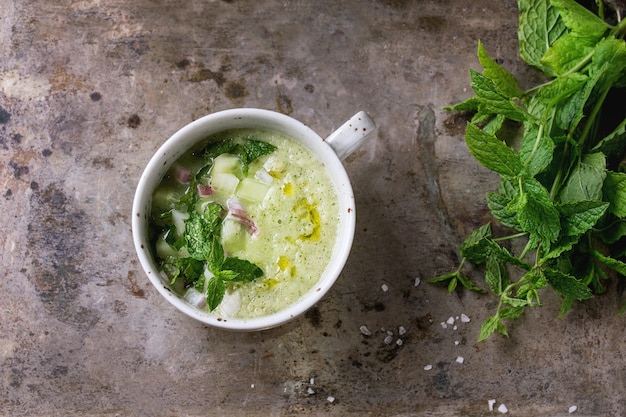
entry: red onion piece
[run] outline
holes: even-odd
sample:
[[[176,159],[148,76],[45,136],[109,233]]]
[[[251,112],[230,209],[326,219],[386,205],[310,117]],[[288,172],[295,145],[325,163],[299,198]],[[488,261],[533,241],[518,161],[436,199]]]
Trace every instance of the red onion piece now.
[[[236,220],[246,227],[246,228],[251,235],[255,235],[258,233],[258,229],[255,223],[248,216],[248,214],[244,206],[238,199],[234,198],[230,198],[227,202],[227,206],[228,212],[227,216],[232,218]]]
[[[177,165],[175,168],[174,172],[176,179],[180,182],[185,184],[189,183],[191,178],[191,174],[190,171],[181,166]]]
[[[209,186],[211,185],[198,184],[197,188],[198,190],[199,195],[204,196],[212,195],[213,193],[213,189]]]

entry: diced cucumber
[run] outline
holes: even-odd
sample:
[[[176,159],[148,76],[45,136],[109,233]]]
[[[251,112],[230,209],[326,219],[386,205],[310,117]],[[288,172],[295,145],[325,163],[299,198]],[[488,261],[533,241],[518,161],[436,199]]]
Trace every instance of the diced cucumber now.
[[[163,239],[158,239],[156,242],[156,254],[158,258],[164,259],[169,256],[179,256],[178,251],[177,251],[173,248]]]
[[[254,203],[258,203],[262,202],[269,189],[269,186],[265,184],[255,180],[248,178],[246,178],[241,181],[237,190],[237,196],[243,200]]]
[[[227,218],[223,221],[222,226],[221,237],[224,250],[231,253],[243,250],[246,244],[246,233],[240,222],[233,219]]]
[[[175,227],[176,231],[176,236],[179,237],[183,235],[185,230],[185,220],[189,217],[188,213],[183,212],[173,209],[172,212],[172,222]]]
[[[227,173],[232,174],[240,178],[243,176],[242,168],[240,159],[236,156],[229,154],[221,154],[215,158],[213,165],[212,171],[213,175],[220,173]]]
[[[159,187],[154,193],[152,197],[152,205],[154,208],[161,209],[165,211],[170,209],[172,206],[172,202],[177,200],[179,198],[179,194],[172,189],[168,187]]]
[[[240,181],[238,177],[231,173],[214,173],[211,180],[211,187],[217,192],[223,194],[230,195],[234,193]]]

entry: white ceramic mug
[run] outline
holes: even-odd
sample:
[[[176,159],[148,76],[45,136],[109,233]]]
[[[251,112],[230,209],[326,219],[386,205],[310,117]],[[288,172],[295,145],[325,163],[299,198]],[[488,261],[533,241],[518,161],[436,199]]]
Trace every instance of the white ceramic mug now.
[[[356,216],[354,196],[350,181],[341,161],[357,148],[375,129],[374,123],[366,113],[360,111],[324,140],[311,129],[299,121],[280,113],[262,109],[243,108],[222,111],[205,116],[185,126],[168,139],[150,160],[139,181],[133,203],[132,222],[133,239],[140,262],[149,279],[161,295],[183,313],[202,322],[215,327],[245,331],[266,329],[280,325],[302,314],[320,300],[332,286],[340,274],[348,258],[354,236]],[[276,313],[256,318],[225,318],[190,304],[180,295],[171,290],[167,279],[163,277],[154,256],[154,250],[149,239],[149,224],[153,193],[172,164],[185,152],[212,135],[226,130],[239,128],[256,128],[275,131],[296,140],[310,150],[326,167],[337,194],[339,205],[339,221],[337,237],[331,258],[324,272],[315,285],[300,299],[285,309]]]

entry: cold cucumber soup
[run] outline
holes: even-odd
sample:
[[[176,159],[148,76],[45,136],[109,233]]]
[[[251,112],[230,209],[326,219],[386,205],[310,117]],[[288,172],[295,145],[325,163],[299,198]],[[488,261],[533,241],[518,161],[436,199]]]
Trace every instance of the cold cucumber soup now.
[[[225,317],[251,318],[275,313],[296,302],[315,285],[327,266],[335,244],[339,217],[337,195],[327,172],[321,162],[301,144],[279,133],[257,129],[235,129],[210,136],[203,147],[191,150],[175,162],[153,194],[152,211],[152,236],[157,260],[164,276],[170,283],[171,288],[192,304]]]

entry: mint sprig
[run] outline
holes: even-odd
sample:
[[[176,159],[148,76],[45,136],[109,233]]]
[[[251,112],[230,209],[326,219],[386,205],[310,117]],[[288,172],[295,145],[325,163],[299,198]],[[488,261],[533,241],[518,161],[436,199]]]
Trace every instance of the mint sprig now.
[[[225,209],[215,201],[199,205],[197,181],[210,173],[214,158],[224,153],[231,153],[239,158],[243,172],[247,174],[249,165],[258,158],[274,151],[275,147],[268,143],[250,138],[246,138],[242,141],[227,139],[211,143],[203,150],[203,155],[206,159],[206,164],[190,176],[190,182],[181,196],[171,203],[171,208],[187,214],[184,220],[184,232],[178,234],[171,210],[159,214],[160,223],[165,224],[157,234],[175,251],[177,255],[171,255],[159,260],[160,266],[170,279],[170,285],[174,285],[181,278],[185,288],[193,287],[199,292],[205,294],[207,307],[211,311],[215,310],[223,300],[230,285],[239,282],[249,282],[263,276],[263,270],[252,262],[240,258],[227,256],[220,241],[222,225],[225,215]],[[206,274],[207,269],[211,274]]]
[[[447,109],[454,111],[470,111],[473,115],[467,126],[465,138],[469,151],[481,165],[500,176],[498,191],[488,193],[486,201],[495,221],[512,231],[509,235],[498,237],[493,235],[491,224],[484,225],[469,236],[460,247],[462,261],[455,271],[432,278],[429,282],[446,284],[450,293],[460,285],[471,290],[485,291],[462,273],[466,261],[483,267],[485,285],[499,300],[496,310],[481,326],[478,341],[484,340],[496,332],[507,335],[506,321],[520,317],[527,308],[541,305],[539,292],[549,287],[562,297],[561,317],[578,301],[586,300],[604,291],[609,269],[624,280],[626,273],[626,194],[626,169],[620,164],[626,143],[626,113],[623,106],[611,107],[608,96],[623,94],[626,87],[626,20],[613,25],[606,22],[603,8],[596,14],[572,0],[518,0],[520,57],[546,75],[548,81],[522,92],[516,77],[490,57],[482,44],[478,43],[478,59],[484,71],[470,70],[471,87],[476,95]],[[505,123],[518,126],[519,143],[513,148],[513,140],[503,128]],[[513,254],[506,248],[511,240],[523,240],[521,253]],[[617,111],[617,121],[606,124]]]

